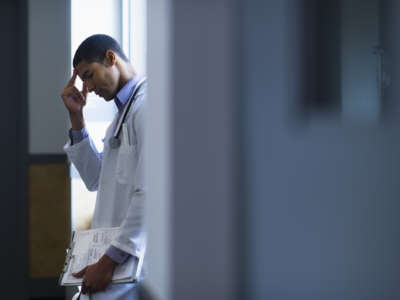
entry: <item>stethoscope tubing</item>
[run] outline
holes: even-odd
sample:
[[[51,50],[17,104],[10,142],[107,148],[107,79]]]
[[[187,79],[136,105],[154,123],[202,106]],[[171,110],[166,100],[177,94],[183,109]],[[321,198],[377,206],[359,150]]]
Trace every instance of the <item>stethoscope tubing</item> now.
[[[129,111],[130,107],[134,101],[134,99],[140,87],[146,80],[146,78],[142,78],[136,85],[134,90],[131,95],[121,116],[114,131],[114,133],[109,143],[110,143],[111,148],[118,148],[120,144],[120,140],[119,137],[122,127],[123,122],[124,122]]]

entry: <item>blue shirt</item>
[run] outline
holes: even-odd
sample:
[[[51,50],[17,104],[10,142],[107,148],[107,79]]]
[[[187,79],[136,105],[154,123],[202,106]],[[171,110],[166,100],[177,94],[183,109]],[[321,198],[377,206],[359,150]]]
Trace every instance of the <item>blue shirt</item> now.
[[[118,92],[114,101],[118,109],[118,110],[120,114],[123,110],[134,90],[138,82],[138,81],[134,76],[132,79],[127,82],[119,92]]]
[[[114,99],[114,101],[118,109],[119,118],[128,101],[134,90],[138,82],[138,80],[134,77],[128,81],[118,93]],[[106,251],[106,255],[110,257],[114,261],[119,264],[124,262],[131,255],[114,246],[110,246]],[[81,141],[89,136],[85,127],[80,130],[74,130],[70,129],[69,134],[71,142],[71,145],[81,142]]]

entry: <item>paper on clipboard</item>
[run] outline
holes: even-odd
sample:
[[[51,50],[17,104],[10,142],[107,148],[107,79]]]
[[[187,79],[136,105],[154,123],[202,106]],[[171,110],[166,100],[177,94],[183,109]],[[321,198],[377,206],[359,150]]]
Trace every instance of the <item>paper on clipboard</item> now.
[[[82,285],[82,278],[75,278],[72,273],[78,272],[87,266],[96,263],[106,251],[111,244],[111,242],[120,232],[119,226],[114,228],[95,229],[76,232],[73,233],[71,240],[70,248],[67,249],[67,255],[63,271],[60,276],[59,284],[65,286]],[[126,262],[117,266],[114,271],[112,282],[116,283],[133,282],[136,280],[141,268],[142,263],[142,259],[130,256]]]

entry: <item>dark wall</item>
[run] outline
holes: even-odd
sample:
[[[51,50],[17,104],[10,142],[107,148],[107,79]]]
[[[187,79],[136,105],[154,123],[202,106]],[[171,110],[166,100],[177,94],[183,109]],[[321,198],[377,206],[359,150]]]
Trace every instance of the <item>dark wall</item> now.
[[[26,153],[25,103],[26,85],[25,75],[26,58],[25,47],[26,1],[5,0],[0,2],[0,32],[1,40],[0,55],[2,62],[2,66],[0,74],[0,88],[2,95],[0,126],[3,135],[0,141],[0,151],[2,159],[2,171],[0,175],[0,194],[2,195],[0,203],[0,230],[1,242],[0,253],[2,270],[0,280],[2,284],[1,299],[25,299],[27,294],[26,280],[27,276],[26,225],[26,198],[24,193],[26,185],[24,161]]]

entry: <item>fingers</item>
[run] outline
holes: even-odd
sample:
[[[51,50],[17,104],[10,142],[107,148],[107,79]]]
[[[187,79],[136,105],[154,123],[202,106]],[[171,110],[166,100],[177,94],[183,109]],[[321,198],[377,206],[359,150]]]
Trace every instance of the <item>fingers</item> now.
[[[69,81],[67,85],[67,87],[71,87],[74,86],[75,82],[78,72],[75,68],[73,71],[73,74]]]
[[[74,88],[73,91],[74,94],[76,98],[78,98],[82,103],[85,99],[85,97],[83,95],[78,89]]]
[[[90,282],[85,280],[84,279],[82,283],[81,290],[82,294],[90,293],[94,293],[105,290],[108,285],[103,284],[99,284],[95,282]]]
[[[81,292],[83,293],[81,294],[85,294],[89,292],[90,292],[90,288],[84,283],[86,282],[83,282]]]
[[[76,87],[71,87],[73,88],[69,88],[69,89],[66,93],[69,97],[73,96],[72,97],[79,102],[81,102],[81,104],[85,104],[86,97],[80,92],[79,91]]]
[[[81,289],[82,294],[87,294],[85,293],[90,292],[90,288],[87,283],[86,280],[86,278],[84,278],[82,284],[82,291]],[[73,276],[77,278],[81,278],[84,277],[88,268],[88,266],[85,267],[85,268],[80,271],[76,273],[72,273]]]
[[[82,278],[86,272],[86,271],[88,267],[86,267],[77,273],[72,273],[73,276],[77,278]]]

